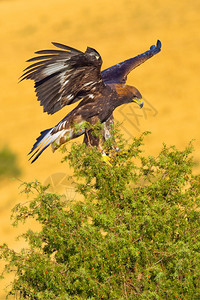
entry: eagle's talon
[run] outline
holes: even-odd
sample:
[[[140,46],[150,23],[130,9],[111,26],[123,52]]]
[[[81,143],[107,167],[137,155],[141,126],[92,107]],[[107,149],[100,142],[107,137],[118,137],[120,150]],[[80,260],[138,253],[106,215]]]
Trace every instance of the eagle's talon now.
[[[112,166],[112,164],[110,162],[111,160],[109,156],[105,154],[102,154],[102,159],[107,165]]]

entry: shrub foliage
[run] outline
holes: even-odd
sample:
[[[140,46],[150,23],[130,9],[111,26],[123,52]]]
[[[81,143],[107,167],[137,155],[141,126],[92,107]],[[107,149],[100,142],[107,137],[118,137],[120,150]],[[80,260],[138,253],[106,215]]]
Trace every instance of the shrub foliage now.
[[[114,143],[113,137],[104,145],[104,149],[109,153],[110,164],[104,162],[100,153],[97,149],[81,145],[73,144],[70,153],[63,149],[64,155],[64,162],[68,161],[73,168],[76,188],[84,197],[84,201],[66,202],[59,195],[48,192],[48,188],[42,185],[37,181],[23,184],[24,192],[34,199],[22,204],[18,204],[13,210],[14,225],[29,218],[37,220],[41,225],[41,231],[28,230],[23,236],[30,246],[26,249],[22,249],[18,254],[5,244],[1,248],[1,257],[8,261],[4,272],[15,272],[15,276],[10,293],[16,295],[21,299],[172,299],[176,297],[182,299],[199,299],[200,291],[200,243],[199,236],[200,214],[199,206],[200,194],[200,176],[193,176],[192,171],[191,144],[183,151],[164,145],[162,150],[157,157],[144,157],[140,148],[143,142],[143,135],[128,145],[117,133],[117,142],[121,149],[118,153],[111,148]]]
[[[21,173],[21,171],[18,165],[17,156],[6,146],[4,146],[4,147],[0,149],[0,180],[14,176],[19,176]]]

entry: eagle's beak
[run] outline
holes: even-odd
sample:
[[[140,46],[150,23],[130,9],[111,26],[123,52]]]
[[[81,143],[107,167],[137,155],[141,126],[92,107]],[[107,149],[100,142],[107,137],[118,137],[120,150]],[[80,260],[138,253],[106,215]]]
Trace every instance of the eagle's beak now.
[[[137,98],[133,100],[135,101],[133,102],[136,102],[140,107],[141,109],[143,106],[143,99],[141,98]]]

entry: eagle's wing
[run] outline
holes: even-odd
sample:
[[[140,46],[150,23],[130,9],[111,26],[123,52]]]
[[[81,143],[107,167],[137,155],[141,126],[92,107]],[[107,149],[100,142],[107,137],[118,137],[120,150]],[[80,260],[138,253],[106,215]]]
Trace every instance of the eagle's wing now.
[[[161,43],[158,39],[156,46],[152,45],[149,50],[137,56],[124,61],[102,71],[101,74],[103,79],[105,83],[125,83],[127,78],[127,75],[135,68],[146,61],[146,60],[150,58],[159,52],[160,52],[161,48]]]
[[[33,63],[24,70],[24,74],[21,76],[21,80],[28,79],[34,80],[35,84],[35,88],[38,99],[43,107],[45,112],[52,114],[59,110],[64,106],[75,102],[85,96],[89,95],[92,100],[95,93],[96,93],[105,86],[101,76],[101,70],[102,61],[101,57],[97,51],[88,47],[85,53],[67,46],[57,43],[53,43],[53,45],[61,49],[49,50],[41,50],[34,53],[41,55],[36,57],[32,58],[27,61]]]

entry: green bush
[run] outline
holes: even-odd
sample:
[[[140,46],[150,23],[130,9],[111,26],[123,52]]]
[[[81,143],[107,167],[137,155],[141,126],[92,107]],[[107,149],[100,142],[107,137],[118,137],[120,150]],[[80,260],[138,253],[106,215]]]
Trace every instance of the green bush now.
[[[7,178],[13,176],[19,176],[21,173],[20,169],[19,169],[16,155],[6,146],[4,146],[4,147],[0,149],[0,180],[7,177]]]
[[[33,200],[16,206],[13,211],[14,225],[31,217],[41,224],[41,231],[28,230],[23,236],[29,244],[29,248],[22,250],[18,253],[10,249],[5,244],[1,248],[1,257],[8,261],[4,272],[15,272],[15,277],[10,294],[15,295],[22,299],[176,299],[199,299],[200,291],[200,243],[199,236],[200,214],[199,204],[200,196],[200,176],[192,175],[191,143],[184,151],[180,151],[173,147],[164,146],[158,157],[144,157],[140,149],[143,141],[143,135],[128,145],[120,137],[116,138],[121,150],[117,153],[112,150],[113,138],[103,146],[110,156],[110,165],[104,162],[101,155],[97,149],[81,145],[73,144],[69,154],[64,148],[65,157],[63,161],[68,161],[73,168],[76,188],[84,197],[84,201],[64,202],[59,195],[51,193],[37,181],[23,184],[24,192],[32,196]]]

